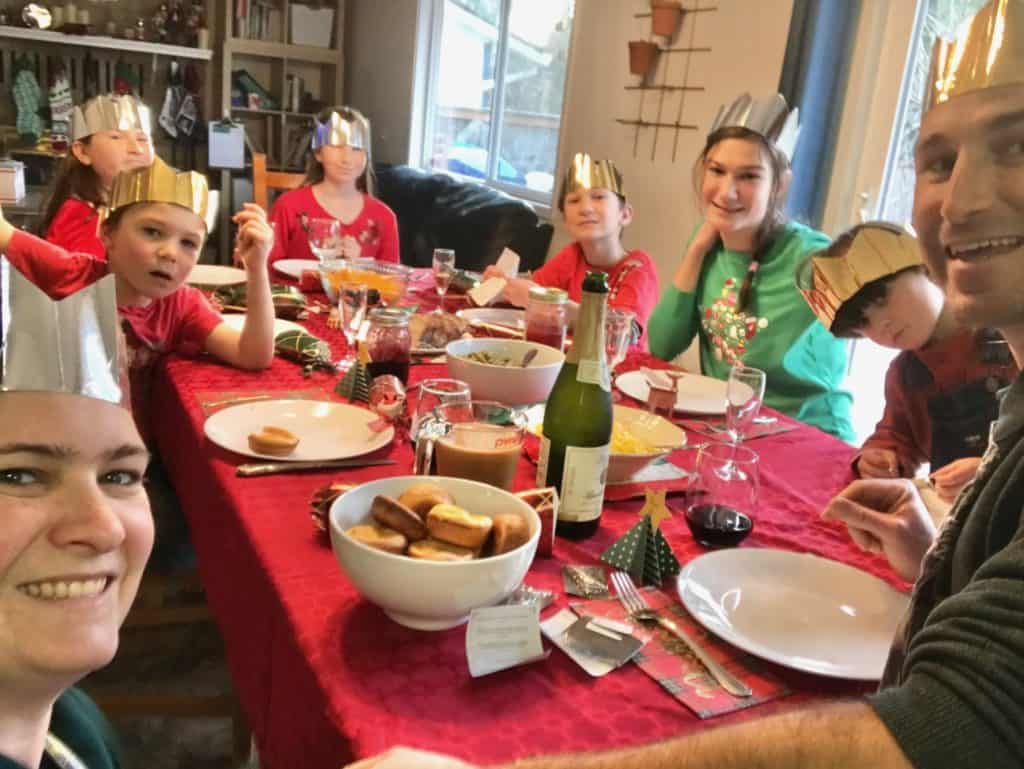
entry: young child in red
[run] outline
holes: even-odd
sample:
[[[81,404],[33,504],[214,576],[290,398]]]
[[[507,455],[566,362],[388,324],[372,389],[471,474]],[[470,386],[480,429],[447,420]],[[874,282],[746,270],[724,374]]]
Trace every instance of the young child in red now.
[[[270,216],[275,232],[275,244],[268,261],[272,264],[282,259],[316,260],[309,243],[308,228],[310,219],[333,219],[339,222],[341,237],[340,258],[369,258],[396,263],[401,259],[396,214],[373,195],[374,179],[371,164],[370,123],[359,111],[346,107],[330,107],[316,116],[312,142],[312,152],[303,185],[280,196],[273,205]]]
[[[107,259],[99,231],[99,207],[106,204],[114,178],[120,173],[148,167],[154,160],[148,109],[130,95],[101,94],[74,108],[72,115],[72,144],[54,183],[51,195],[36,231],[43,233],[45,239],[69,251],[89,254],[100,260]]]
[[[508,280],[502,297],[511,304],[525,308],[530,287],[538,285],[566,290],[572,303],[572,313],[578,307],[583,279],[588,271],[600,270],[607,273],[609,286],[608,306],[630,311],[635,315],[635,342],[643,335],[648,317],[657,301],[659,292],[656,268],[648,253],[638,249],[627,251],[621,241],[622,231],[632,221],[633,209],[624,196],[621,175],[610,161],[595,161],[585,154],[577,154],[567,173],[560,192],[558,207],[563,214],[566,226],[574,241],[549,260],[527,280],[505,275],[494,265],[485,270],[485,277],[501,276]]]

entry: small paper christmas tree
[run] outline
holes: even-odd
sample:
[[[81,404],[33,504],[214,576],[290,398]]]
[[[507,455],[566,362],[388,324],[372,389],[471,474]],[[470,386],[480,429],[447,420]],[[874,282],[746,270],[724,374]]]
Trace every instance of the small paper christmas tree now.
[[[342,378],[335,387],[335,392],[351,402],[359,401],[369,403],[369,390],[371,382],[371,378],[368,368],[362,360],[356,359]]]
[[[642,585],[661,584],[665,578],[673,576],[680,571],[680,565],[659,527],[660,521],[670,516],[665,500],[665,493],[648,490],[645,504],[641,511],[641,520],[608,548],[601,556],[602,561],[630,574],[634,581]]]

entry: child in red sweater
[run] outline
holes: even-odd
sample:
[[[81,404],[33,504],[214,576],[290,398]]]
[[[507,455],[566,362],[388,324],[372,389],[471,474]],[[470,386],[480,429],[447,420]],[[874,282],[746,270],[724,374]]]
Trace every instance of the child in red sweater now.
[[[371,163],[370,122],[357,110],[342,106],[325,109],[315,118],[311,153],[303,186],[280,195],[273,206],[269,216],[275,231],[275,244],[268,261],[271,265],[281,259],[315,259],[307,237],[309,219],[334,219],[339,222],[342,238],[340,258],[369,258],[396,263],[400,261],[398,227],[394,212],[385,204],[373,196],[374,180]]]

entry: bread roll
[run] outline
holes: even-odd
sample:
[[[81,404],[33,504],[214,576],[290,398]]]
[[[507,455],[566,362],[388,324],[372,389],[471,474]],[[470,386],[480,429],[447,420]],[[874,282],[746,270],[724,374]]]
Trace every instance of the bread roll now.
[[[374,524],[360,524],[347,530],[346,534],[353,539],[371,547],[387,552],[399,555],[403,554],[408,544],[407,539],[400,533],[392,529]]]
[[[447,490],[437,484],[427,483],[417,483],[407,488],[397,500],[418,515],[421,520],[425,520],[430,510],[438,504],[453,504],[454,500]]]
[[[407,555],[413,558],[427,560],[449,562],[472,560],[475,554],[473,550],[438,540],[427,538],[409,545]]]
[[[411,542],[423,539],[427,536],[427,529],[420,517],[407,507],[396,500],[385,495],[379,495],[374,498],[371,507],[371,515],[377,522],[402,534]]]
[[[426,525],[431,537],[472,550],[479,550],[486,540],[492,528],[491,517],[473,514],[452,504],[441,504],[432,508],[427,516]]]
[[[251,451],[272,456],[286,456],[292,453],[299,444],[299,438],[286,429],[274,426],[264,426],[261,431],[248,435],[248,441]]]
[[[521,516],[514,514],[498,514],[492,520],[493,525],[490,551],[492,555],[500,555],[515,549],[527,543],[530,537],[528,524]]]

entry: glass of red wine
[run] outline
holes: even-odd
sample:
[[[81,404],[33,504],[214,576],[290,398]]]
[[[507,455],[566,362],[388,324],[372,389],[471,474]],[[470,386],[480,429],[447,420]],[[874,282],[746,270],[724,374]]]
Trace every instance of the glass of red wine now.
[[[758,455],[748,448],[732,443],[711,442],[700,447],[696,463],[696,486],[704,491],[686,511],[686,521],[696,541],[709,548],[732,547],[737,545],[752,531],[759,493]]]

